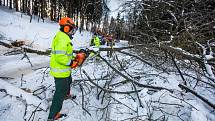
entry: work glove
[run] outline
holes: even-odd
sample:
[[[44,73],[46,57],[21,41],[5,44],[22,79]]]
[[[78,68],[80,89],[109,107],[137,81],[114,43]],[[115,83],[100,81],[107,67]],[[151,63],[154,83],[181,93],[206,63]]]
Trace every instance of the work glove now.
[[[77,68],[77,67],[82,65],[85,60],[87,56],[84,52],[78,52],[80,53],[76,54],[76,57],[72,62],[70,66],[72,67],[70,68]]]

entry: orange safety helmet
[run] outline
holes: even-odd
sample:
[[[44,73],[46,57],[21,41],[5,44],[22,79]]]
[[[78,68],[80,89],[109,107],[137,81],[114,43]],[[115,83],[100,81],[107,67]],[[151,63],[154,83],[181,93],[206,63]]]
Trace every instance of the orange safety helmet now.
[[[68,33],[69,31],[70,33],[71,29],[75,27],[75,23],[74,22],[71,18],[67,17],[64,17],[59,20],[59,25],[62,26],[63,26],[63,28],[64,32]]]

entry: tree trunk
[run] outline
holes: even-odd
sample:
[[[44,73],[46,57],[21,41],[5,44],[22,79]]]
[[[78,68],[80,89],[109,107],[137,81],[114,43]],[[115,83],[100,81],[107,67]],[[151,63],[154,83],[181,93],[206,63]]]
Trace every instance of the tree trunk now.
[[[18,0],[15,0],[14,2],[16,10],[16,11],[20,11],[19,10]]]
[[[24,14],[25,10],[25,0],[22,0],[22,11]]]
[[[0,7],[2,5],[2,1],[0,0]]]
[[[31,9],[30,0],[26,0],[27,6],[26,5],[27,11],[27,15],[31,16]]]
[[[71,17],[71,13],[74,12],[70,10],[74,9],[70,7],[72,6],[70,0],[68,3],[68,8],[67,12],[68,10],[67,15],[69,17]]]
[[[52,21],[55,21],[56,19],[56,0],[52,0],[51,3],[51,8],[50,17]]]
[[[54,0],[53,3],[53,13],[54,21],[56,21],[56,8],[57,4],[56,6],[56,0]]]
[[[44,23],[44,18],[45,12],[44,14],[45,10],[44,12],[45,4],[44,0],[41,0],[41,9],[40,7],[41,11],[40,9],[41,14],[41,18],[43,21]]]
[[[58,10],[57,21],[59,21],[61,17],[61,7],[59,2],[58,5]]]
[[[9,9],[12,9],[12,0],[10,0],[9,3]]]
[[[78,17],[79,19],[78,15],[79,17],[79,12],[77,7],[76,13],[77,11],[76,16],[76,21],[75,19],[76,23],[76,27],[78,27],[78,21],[79,23]]]
[[[31,7],[29,7],[30,8],[30,23],[32,22],[33,13],[34,14],[33,11],[34,11],[34,1],[32,1],[32,5],[29,0],[29,6],[32,6],[32,8]],[[31,5],[30,4],[31,4]]]
[[[25,0],[25,4],[24,2],[25,7],[25,11],[23,12],[27,13],[28,9],[28,5],[26,4],[28,4],[28,0]]]
[[[54,16],[53,13],[54,15],[53,10],[54,12],[53,7],[53,2],[51,0],[51,6],[50,17],[52,21],[54,20]]]
[[[19,0],[19,5],[20,9],[19,11],[21,11],[21,9],[22,3],[21,5],[21,0]],[[18,0],[17,0],[17,1],[18,1]]]

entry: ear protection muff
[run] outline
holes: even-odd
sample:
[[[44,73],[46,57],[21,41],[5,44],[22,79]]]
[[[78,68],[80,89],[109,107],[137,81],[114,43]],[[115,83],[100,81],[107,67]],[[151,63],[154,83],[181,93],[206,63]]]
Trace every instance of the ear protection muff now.
[[[70,26],[67,25],[63,27],[65,28],[63,29],[65,33],[69,33],[70,31]]]

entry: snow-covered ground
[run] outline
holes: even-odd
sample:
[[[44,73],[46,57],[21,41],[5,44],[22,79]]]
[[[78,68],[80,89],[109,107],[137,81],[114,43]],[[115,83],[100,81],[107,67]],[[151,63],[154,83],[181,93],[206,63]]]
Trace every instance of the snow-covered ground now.
[[[210,108],[205,105],[201,100],[197,99],[191,95],[184,98],[185,101],[175,98],[179,91],[180,90],[178,86],[180,78],[174,74],[159,74],[160,72],[153,68],[135,61],[135,63],[127,62],[131,65],[127,71],[131,74],[142,71],[148,75],[145,77],[141,77],[140,80],[143,84],[151,84],[174,90],[173,94],[166,90],[158,91],[140,88],[141,90],[139,95],[142,106],[141,108],[136,94],[124,95],[126,94],[111,94],[106,97],[113,97],[111,98],[107,98],[102,105],[101,100],[103,94],[100,95],[100,100],[97,99],[97,91],[95,87],[91,90],[87,88],[83,91],[86,94],[84,99],[87,103],[83,106],[89,111],[89,115],[82,107],[82,92],[78,80],[83,78],[86,79],[83,73],[80,74],[80,68],[73,71],[72,76],[76,83],[72,86],[72,93],[77,95],[77,99],[73,100],[65,100],[62,111],[68,114],[66,121],[88,121],[111,120],[115,121],[128,120],[147,120],[159,118],[165,114],[171,114],[167,117],[163,117],[164,120],[175,121],[180,120],[179,115],[183,120],[190,121],[214,121],[215,119],[214,112],[210,112]],[[13,50],[0,46],[0,121],[24,121],[22,120],[46,121],[54,90],[54,80],[49,74],[49,56],[45,56],[27,53],[29,60],[22,54],[18,54],[7,56],[4,54]],[[54,36],[58,29],[58,24],[53,22],[47,21],[45,23],[37,22],[37,19],[33,19],[32,23],[29,23],[30,17],[21,14],[0,6],[0,14],[1,18],[0,23],[0,39],[11,40],[23,40],[28,42],[31,47],[39,49],[48,49]],[[108,74],[113,76],[108,78],[108,80],[112,80],[111,85],[124,80],[123,78],[118,76],[104,63],[94,58],[85,63],[82,68],[89,74],[91,78],[99,78]],[[77,32],[76,33],[72,41],[75,48],[84,47],[88,47],[92,34],[85,31],[81,33]],[[111,89],[114,91],[127,91],[134,90],[130,83],[127,83],[122,86],[117,86]],[[132,60],[131,56],[119,55],[118,60]],[[90,87],[91,83],[87,81],[80,82],[82,86]],[[102,88],[104,85],[104,79],[97,82]],[[155,106],[161,108],[163,112],[159,110],[152,110]],[[127,44],[124,42],[120,42],[118,46]],[[106,117],[102,114],[109,114],[106,119],[100,117]],[[107,109],[104,107],[110,105]],[[31,61],[32,65],[28,62]],[[111,59],[107,61],[111,62]],[[117,102],[120,100],[121,103]],[[205,97],[210,97],[209,95]]]
[[[1,46],[0,47],[0,85],[0,89],[2,89],[0,92],[1,99],[0,100],[0,121],[21,121],[30,119],[30,115],[36,108],[40,104],[40,108],[46,112],[42,111],[38,114],[36,114],[35,120],[40,120],[38,119],[46,120],[48,113],[47,111],[50,101],[40,99],[39,96],[42,98],[47,97],[45,99],[52,98],[53,94],[54,86],[54,82],[53,77],[49,76],[47,68],[49,65],[49,56],[43,56],[35,54],[26,53],[32,64],[32,68],[27,58],[23,58],[24,54],[17,54],[8,56],[2,55],[6,53],[14,50]],[[43,22],[39,22],[35,18],[30,24],[30,17],[22,14],[23,13],[15,12],[5,7],[0,6],[0,14],[1,18],[0,23],[0,31],[1,39],[11,41],[19,40],[23,40],[32,47],[40,50],[40,49],[44,50],[50,48],[51,42],[59,28],[58,24],[49,21]],[[65,107],[62,112],[73,113],[68,120],[74,119],[79,120],[89,120],[93,121],[97,117],[91,118],[86,116],[82,116],[81,104],[78,101],[79,106],[76,106],[76,103],[69,101],[65,101]],[[90,39],[92,35],[90,32],[81,32],[83,33],[76,32],[72,41],[75,49],[76,48],[89,46]],[[47,87],[45,86],[49,87],[46,92],[38,96],[38,97],[34,95],[34,91],[42,87]],[[9,96],[5,94],[2,90],[6,90]],[[17,97],[21,97],[20,99]]]

